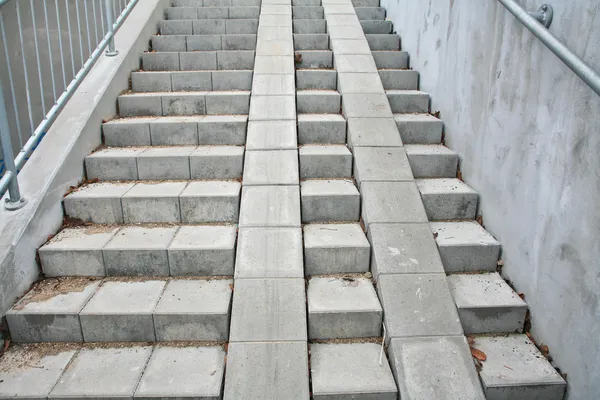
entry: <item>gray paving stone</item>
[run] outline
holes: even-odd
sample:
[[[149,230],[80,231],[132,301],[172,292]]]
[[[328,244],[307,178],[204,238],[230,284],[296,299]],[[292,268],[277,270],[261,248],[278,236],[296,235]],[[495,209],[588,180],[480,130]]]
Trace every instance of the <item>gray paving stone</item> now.
[[[252,88],[252,95],[294,95],[295,89],[294,75],[290,74],[285,75],[281,74],[263,74],[259,75],[255,75],[253,79]]]
[[[292,0],[292,6],[320,6],[321,4],[321,0]]]
[[[186,182],[163,182],[159,183],[138,183],[121,198],[123,210],[124,223],[150,223],[154,222],[173,223],[181,221],[179,198],[186,186]]]
[[[296,122],[292,120],[286,121],[253,121],[248,124],[248,128],[246,146],[247,150],[297,150],[297,141]]]
[[[179,70],[180,66],[180,56],[178,52],[151,52],[147,53],[142,53],[142,66],[145,71],[168,71]]]
[[[170,118],[158,119],[150,124],[150,133],[153,146],[192,145],[198,145],[198,121],[197,117],[168,117]]]
[[[231,181],[206,181],[202,182],[191,182],[183,192],[180,197],[181,211],[181,221],[185,223],[229,222],[237,222],[239,211],[239,195],[241,186],[239,182]]]
[[[368,236],[372,246],[371,261],[371,269],[374,279],[378,280],[381,275],[388,274],[425,273],[444,273],[444,269],[430,228],[428,223],[409,223],[405,224],[370,224]]]
[[[376,73],[338,73],[338,90],[344,95],[350,93],[382,93],[384,90],[379,75]]]
[[[135,92],[163,92],[172,90],[171,77],[171,72],[132,72],[131,77],[132,90]]]
[[[287,278],[285,279],[236,279],[234,292],[229,342],[278,341],[307,341],[306,309],[305,282],[303,278]]]
[[[240,227],[300,227],[301,222],[300,213],[300,191],[298,186],[245,186],[242,191],[241,209],[240,216]]]
[[[391,108],[394,113],[429,113],[429,95],[423,92],[415,90],[386,90],[386,94]]]
[[[121,197],[131,189],[135,185],[132,183],[97,183],[84,186],[76,191],[71,193],[64,198],[63,202],[66,214],[71,217],[95,223],[123,223],[123,212],[121,204]]]
[[[295,53],[301,55],[301,61],[296,63],[296,67],[300,69],[322,69],[333,68],[333,53],[329,50],[302,50]]]
[[[351,2],[354,7],[379,7],[380,1],[381,0],[352,0]]]
[[[250,151],[246,152],[244,165],[243,182],[243,186],[258,185],[296,185],[299,183],[298,170],[298,152],[294,150],[277,150],[273,151]]]
[[[504,337],[477,337],[473,346],[487,354],[487,360],[483,362],[480,377],[487,400],[521,399],[559,400],[564,398],[566,383],[563,379],[536,347],[525,335],[511,335]]]
[[[50,399],[114,398],[132,398],[147,362],[152,352],[152,348],[147,346],[132,346],[134,347],[111,348],[101,348],[81,349],[49,395]]]
[[[52,345],[38,345],[33,348],[29,346],[11,346],[0,360],[0,399],[25,399],[38,400],[45,399],[53,388],[77,351],[73,349],[47,353]],[[26,359],[35,359],[35,365],[21,365]]]
[[[160,27],[160,31],[161,35],[188,35],[193,33],[193,20],[163,20],[159,22]]]
[[[336,55],[335,60],[335,67],[339,73],[377,73],[377,69],[372,57],[369,55],[356,55]]]
[[[300,114],[298,117],[298,142],[301,144],[344,144],[346,141],[346,121],[343,116],[334,114]]]
[[[201,20],[192,20],[192,30],[194,35],[203,35],[210,34],[208,35],[219,34],[226,34],[226,19],[203,19]]]
[[[362,200],[362,211],[361,215],[366,228],[373,223],[406,223],[427,222],[427,216],[421,200],[421,198],[416,186],[413,182],[363,182],[361,186]]]
[[[195,151],[195,147],[165,147],[163,148],[157,147],[148,149],[137,156],[137,169],[140,180],[163,180],[190,179],[190,154]]]
[[[154,227],[135,226],[122,228],[107,244],[103,250],[104,262],[107,276],[169,276],[169,267],[166,249],[177,231],[177,227]]]
[[[418,143],[423,144],[429,144],[427,143],[438,144],[441,142],[443,127],[442,121],[429,114],[396,114],[394,117],[399,131],[403,141],[408,144]]]
[[[442,145],[406,145],[405,149],[410,165],[412,171],[415,178],[452,178],[456,176],[457,172],[459,158],[457,153]]]
[[[152,51],[163,52],[173,52],[186,51],[187,48],[186,43],[186,35],[156,35],[151,38],[152,46]]]
[[[236,279],[241,278],[277,278],[281,277],[300,278],[304,277],[304,270],[302,246],[302,232],[300,228],[241,228],[239,232],[236,260],[235,275]]]
[[[226,34],[256,34],[258,29],[258,19],[227,19],[226,22]]]
[[[365,36],[372,51],[396,51],[400,49],[400,37],[396,34],[366,34]]]
[[[314,69],[312,70],[308,69],[306,70],[297,70],[296,75],[296,88],[299,90],[306,90],[304,89],[313,90],[317,89],[324,90],[337,90],[337,73],[333,70],[322,70]]]
[[[470,400],[481,400],[485,399],[472,359],[469,347],[464,336],[456,336],[452,337],[423,337],[392,339],[388,350],[390,363],[396,377],[401,398],[405,399],[426,400],[430,399],[451,400],[459,399]]]
[[[210,225],[206,226],[181,226],[167,248],[170,276],[209,276],[220,275],[229,276],[233,275],[234,268],[236,233],[236,226],[218,226]]]
[[[326,21],[321,19],[299,19],[295,18],[293,21],[293,34],[323,34],[327,32]]]
[[[385,8],[381,7],[356,7],[355,10],[357,17],[361,20],[381,20],[385,19],[386,13]]]
[[[167,116],[180,116],[203,115],[207,113],[207,96],[205,92],[180,92],[176,93],[167,93],[162,96],[162,115]]]
[[[194,35],[186,37],[186,48],[188,52],[193,51],[217,51],[223,49],[223,39],[224,35],[219,34],[215,35]]]
[[[294,50],[329,50],[329,34],[294,34]]]
[[[17,343],[24,342],[79,342],[83,341],[78,314],[93,295],[99,286],[100,281],[78,280],[61,280],[51,293],[41,293],[34,288],[22,299],[5,314],[10,330],[12,341]],[[73,288],[69,290],[71,284]]]
[[[463,328],[467,334],[488,333],[522,332],[527,310],[527,305],[507,283],[496,273],[489,274],[453,274],[448,276],[449,287],[457,306]]]
[[[431,223],[431,228],[436,236],[436,240],[442,261],[445,269],[447,273],[458,272],[481,271],[496,271],[500,250],[500,243],[493,238],[482,226],[474,222],[441,222]]]
[[[359,28],[360,26],[359,20],[357,16],[352,14],[335,14],[327,16],[327,22],[328,26],[350,26],[355,28]],[[343,1],[331,2],[330,3],[326,1],[322,3],[326,6],[340,4],[344,4],[347,2]]]
[[[275,40],[259,40],[257,43],[256,54],[262,56],[291,56],[294,52],[293,41],[277,39]]]
[[[360,216],[360,195],[352,181],[346,180],[308,180],[301,183],[302,222],[306,223],[308,222],[331,221],[358,221]]]
[[[261,8],[261,17],[264,13],[264,15],[290,15],[292,14],[291,7],[290,5],[283,5],[277,4],[279,5],[263,5]]]
[[[409,65],[409,56],[408,52],[402,51],[373,51],[372,54],[376,65],[378,69],[407,69]]]
[[[312,392],[315,399],[331,399],[336,398],[396,400],[398,391],[387,358],[384,353],[382,363],[379,365],[380,353],[380,346],[373,343],[353,343],[349,344],[311,344],[311,364]]]
[[[150,135],[150,122],[156,118],[140,118],[130,119],[126,118],[109,121],[102,125],[102,134],[104,139],[104,143],[108,146],[145,146],[151,144]]]
[[[217,52],[217,69],[222,70],[252,70],[254,66],[255,51],[251,50],[237,50],[235,51],[223,51]]]
[[[233,280],[228,279],[224,280],[173,280],[168,283],[164,292],[154,311],[153,316],[157,341],[224,341],[228,339],[229,329],[229,314]]]
[[[344,55],[370,55],[371,51],[365,38],[360,39],[339,39],[331,42],[331,47],[337,56]]]
[[[242,146],[200,146],[190,156],[190,170],[192,179],[232,179],[241,178],[243,169],[244,149]]]
[[[250,6],[239,6],[235,7],[229,7],[229,19],[258,19],[260,12],[260,7]]]
[[[202,145],[243,145],[245,141],[248,118],[246,115],[234,115],[230,116],[209,116],[203,117],[198,123],[198,142]]]
[[[167,7],[165,10],[167,19],[170,20],[197,19],[198,17],[197,7]],[[226,14],[223,18],[227,18]]]
[[[364,182],[368,182],[373,181],[377,182],[404,181],[412,181],[413,178],[409,163],[404,149],[400,147],[356,147],[354,150],[354,176],[359,186]]]
[[[199,7],[195,10],[197,10],[197,19],[225,19],[229,18],[229,7],[223,6],[214,6],[212,7],[206,6],[204,7]]]
[[[222,36],[222,50],[255,50],[257,41],[256,34],[228,34]]]
[[[265,56],[257,55],[255,59],[255,65],[254,74],[294,74],[295,69],[294,65],[294,61],[292,57],[284,56]]]
[[[171,73],[172,85],[173,91],[197,91],[212,90],[212,83],[211,72],[207,71],[185,71],[181,72],[175,72]]]
[[[250,70],[234,70],[230,71],[212,71],[212,82],[213,90],[245,90],[250,91],[252,88],[252,80],[253,72]]]
[[[307,290],[309,339],[329,339],[371,337],[380,336],[382,325],[382,317],[383,311],[372,283],[367,278],[354,278],[314,277],[309,281]]]
[[[118,229],[109,227],[104,228],[100,227],[83,227],[79,228],[71,228],[65,229],[60,232],[38,250],[43,272],[46,277],[71,276],[105,276],[104,260],[102,253],[102,249],[114,235]]]
[[[387,90],[417,90],[419,85],[419,73],[413,70],[395,69],[390,70],[379,70],[379,74],[384,87]]]
[[[230,343],[227,360],[227,366],[225,379],[224,400],[251,399],[273,399],[308,400],[310,397],[309,393],[308,360],[307,344],[303,342],[271,343]]]
[[[157,116],[163,115],[162,105],[160,96],[154,93],[134,93],[118,96],[118,102],[119,114],[123,117]]]
[[[271,120],[296,120],[296,111],[295,96],[252,96],[250,106],[249,119],[250,121]]]
[[[257,32],[259,37],[262,42],[277,41],[293,41],[293,36],[288,23],[284,26],[265,26],[261,23]]]
[[[385,95],[383,94],[358,94],[350,93],[344,95],[342,101],[342,112],[347,119],[354,118],[392,118],[392,111]]]
[[[352,178],[352,155],[346,146],[342,145],[307,145],[299,148],[300,176],[303,179],[326,178]]]
[[[365,34],[388,34],[392,33],[393,27],[393,22],[386,20],[364,20],[359,22]]]
[[[339,14],[353,14],[355,13],[354,8],[351,4],[349,5],[332,5],[325,7],[325,15],[327,19],[330,15]]]
[[[180,53],[180,69],[183,71],[212,70],[217,70],[217,52],[213,51],[204,51],[202,52],[184,52]]]
[[[425,209],[430,220],[461,220],[474,219],[476,215],[478,202],[478,193],[463,182],[456,178],[444,178],[440,179],[423,179],[415,180],[421,195]]]
[[[292,9],[293,19],[324,19],[324,14],[323,7],[319,6],[293,6]]]
[[[377,290],[385,313],[384,318],[388,338],[402,337],[429,336],[462,335],[463,331],[455,305],[449,290],[445,275],[441,274],[396,274],[392,275],[380,275]]]
[[[318,113],[323,114],[340,114],[341,96],[337,91],[317,90],[299,90],[296,95],[297,113],[312,114]]]

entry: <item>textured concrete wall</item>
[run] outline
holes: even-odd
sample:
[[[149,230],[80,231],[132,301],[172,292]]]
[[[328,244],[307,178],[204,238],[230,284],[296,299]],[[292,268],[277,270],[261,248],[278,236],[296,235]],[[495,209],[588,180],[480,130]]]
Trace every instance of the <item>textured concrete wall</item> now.
[[[495,0],[428,0],[381,0],[402,39],[402,48],[410,52],[411,67],[421,72],[420,89],[432,93],[432,110],[439,110],[444,121],[447,145],[459,153],[464,180],[481,193],[481,210],[486,228],[502,242],[505,264],[503,275],[525,294],[532,313],[533,333],[537,340],[547,344],[558,366],[568,374],[568,399],[600,399],[600,303],[600,98],[546,48]],[[554,0],[555,18],[550,30],[594,68],[600,72],[600,3],[596,0]],[[536,9],[542,2],[518,0],[529,9]]]

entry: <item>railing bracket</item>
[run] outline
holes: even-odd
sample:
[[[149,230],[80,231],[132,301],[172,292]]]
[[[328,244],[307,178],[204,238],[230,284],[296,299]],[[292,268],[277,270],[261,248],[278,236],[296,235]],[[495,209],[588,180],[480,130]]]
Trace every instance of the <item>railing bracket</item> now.
[[[15,211],[22,208],[27,204],[27,200],[24,198],[22,198],[15,202],[12,202],[8,197],[4,199],[6,200],[4,205],[6,210],[11,211]]]
[[[543,4],[537,11],[533,12],[529,12],[530,15],[547,28],[549,28],[552,22],[553,16],[553,7],[548,4]]]

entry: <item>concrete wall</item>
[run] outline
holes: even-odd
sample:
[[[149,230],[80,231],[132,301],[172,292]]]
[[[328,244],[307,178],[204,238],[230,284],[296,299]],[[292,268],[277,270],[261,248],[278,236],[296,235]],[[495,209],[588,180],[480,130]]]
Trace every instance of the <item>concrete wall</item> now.
[[[410,52],[411,68],[420,71],[420,88],[432,94],[432,110],[440,112],[445,124],[446,144],[460,154],[463,179],[481,194],[481,210],[485,226],[503,244],[504,276],[520,291],[524,293],[531,310],[534,338],[548,345],[557,366],[568,375],[568,399],[600,399],[600,196],[600,97],[591,90],[495,0],[381,0],[402,39],[402,49]],[[596,70],[600,72],[600,3],[596,0],[554,0],[555,17],[550,30]],[[537,9],[542,1],[519,0],[528,10]]]

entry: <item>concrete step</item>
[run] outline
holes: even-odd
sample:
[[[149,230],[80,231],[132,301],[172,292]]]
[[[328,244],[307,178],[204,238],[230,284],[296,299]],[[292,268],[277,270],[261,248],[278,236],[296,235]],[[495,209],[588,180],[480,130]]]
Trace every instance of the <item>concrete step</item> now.
[[[477,210],[478,200],[478,193],[463,182],[456,178],[442,178],[438,179],[417,179],[416,183],[421,195],[426,212],[430,221],[437,220],[470,220],[475,219]]]
[[[256,50],[256,34],[203,34],[201,35],[158,35],[152,37],[152,50],[159,52],[174,52],[197,51],[234,50]]]
[[[142,54],[142,69],[146,71],[187,71],[210,70],[252,70],[254,66],[255,51],[251,50],[220,50],[216,51],[173,52],[147,52]]]
[[[293,34],[294,40],[294,50],[329,50],[329,34],[297,34]]]
[[[487,357],[486,361],[481,362],[480,379],[487,399],[536,399],[559,400],[563,399],[566,388],[566,382],[526,335],[513,334],[513,335],[493,337],[493,336],[476,337],[472,346],[477,349],[483,351]]]
[[[323,34],[327,33],[327,27],[325,19],[293,19],[293,34]]]
[[[321,0],[292,0],[291,4],[293,5],[291,6],[312,6],[316,7],[317,6],[321,6]]]
[[[297,150],[272,150],[268,151],[250,151],[246,152],[244,165],[243,184],[245,186],[286,185],[298,185],[299,181],[298,174],[298,154]]]
[[[346,144],[346,121],[342,115],[336,114],[298,114],[298,144]]]
[[[96,183],[83,186],[66,196],[63,201],[66,215],[70,217],[93,223],[188,223],[237,222],[241,184],[234,181],[198,181],[194,182],[166,181],[167,182],[127,183]]]
[[[207,6],[205,7],[170,7],[166,8],[166,15],[168,20],[185,20],[208,19],[258,19],[260,14],[260,6],[229,6],[211,7]]]
[[[238,179],[242,177],[244,150],[242,146],[172,146],[168,147],[106,148],[98,151],[86,157],[85,161],[86,171],[88,179],[109,180],[150,180],[173,179]]]
[[[12,346],[0,361],[0,379],[3,383],[0,387],[0,397],[25,399],[68,398],[156,398],[200,398],[204,399],[221,397],[226,354],[222,346],[192,345],[186,346],[167,344],[154,346],[118,343],[93,346],[70,343],[57,348],[56,344],[37,344],[30,346]],[[35,360],[35,363],[27,363],[23,360]]]
[[[399,131],[404,144],[440,144],[442,139],[443,126],[443,122],[439,119],[429,114],[425,114],[395,114],[394,116],[398,130]]]
[[[381,7],[355,7],[355,11],[357,16],[359,20],[384,20],[386,16],[386,12],[385,8]]]
[[[409,65],[409,53],[402,51],[371,51],[372,55],[374,59],[376,65],[378,69],[407,69]]]
[[[380,3],[380,0],[352,0],[351,2],[354,7],[379,7]]]
[[[308,313],[308,338],[313,340],[370,337],[380,336],[382,327],[382,308],[372,283],[369,279],[358,277],[312,277],[308,283],[307,291]]]
[[[245,115],[239,115],[221,116],[214,116],[162,117],[138,118],[125,118],[108,121],[102,125],[102,132],[105,144],[109,146],[141,146],[190,145],[244,145],[249,118]]]
[[[172,7],[212,7],[245,6],[261,6],[261,0],[172,0]]]
[[[160,72],[133,72],[131,76],[132,84],[132,90],[135,92],[154,92],[187,91],[230,91],[235,90],[250,91],[252,87],[252,80],[253,74],[252,70],[231,70],[229,71],[190,71],[180,72],[176,71]]]
[[[298,90],[296,96],[296,105],[298,113],[309,114],[319,113],[322,114],[340,114],[341,108],[341,96],[337,91],[331,90]]]
[[[305,69],[307,70],[296,70],[296,89],[301,90],[337,90],[337,72],[333,70]]]
[[[250,106],[250,91],[220,91],[216,92],[206,91],[194,91],[192,92],[164,92],[142,93],[128,93],[118,97],[119,114],[123,117],[156,116],[182,116],[205,115],[225,115],[248,114]]]
[[[463,328],[466,334],[493,333],[505,333],[522,332],[524,325],[527,309],[527,305],[502,278],[497,272],[488,274],[453,274],[448,276],[449,287],[457,307]]]
[[[427,93],[416,90],[385,90],[393,113],[429,113],[429,96]]]
[[[207,35],[230,34],[256,34],[258,29],[258,19],[202,19],[192,20],[188,19],[184,20],[164,20],[160,21],[160,31],[161,35]]]
[[[395,51],[400,50],[400,37],[396,34],[365,34],[369,46],[372,51]]]
[[[352,154],[345,145],[304,145],[299,149],[300,179],[331,178],[352,178]]]
[[[307,180],[300,183],[301,195],[301,210],[303,223],[315,222],[340,221],[358,221],[360,214],[360,194],[352,181],[348,180]]]
[[[356,224],[309,224],[304,226],[304,260],[305,272],[306,276],[347,273],[362,273],[369,272],[370,254],[370,245],[360,225]]]
[[[333,68],[333,55],[332,51],[328,50],[301,50],[296,52],[296,68],[303,69],[329,69]]]
[[[360,188],[364,182],[388,182],[413,181],[413,176],[405,152],[401,147],[356,147],[353,149],[354,157],[354,166],[353,170],[354,178]]]
[[[466,222],[434,222],[430,224],[431,228],[433,232],[446,273],[462,272],[487,271],[493,272],[496,271],[500,252],[500,243],[493,238],[483,227],[476,222],[472,221]]]
[[[386,70],[379,70],[379,75],[385,90],[418,90],[419,84],[419,74],[417,71],[404,69],[388,69]]]
[[[458,154],[443,145],[405,145],[404,148],[406,152],[411,169],[415,178],[452,178],[456,176],[458,164]]]
[[[324,8],[321,6],[292,6],[292,15],[293,19],[324,19]]]
[[[330,398],[347,399],[370,399],[393,400],[398,398],[398,391],[385,353],[381,356],[381,346],[374,343],[344,343],[338,344],[328,343],[326,344],[311,344],[310,348],[311,358],[310,368],[311,372],[312,392],[314,399],[326,399]]]
[[[391,34],[393,29],[393,22],[386,20],[361,20],[360,23],[364,33],[367,34]]]

